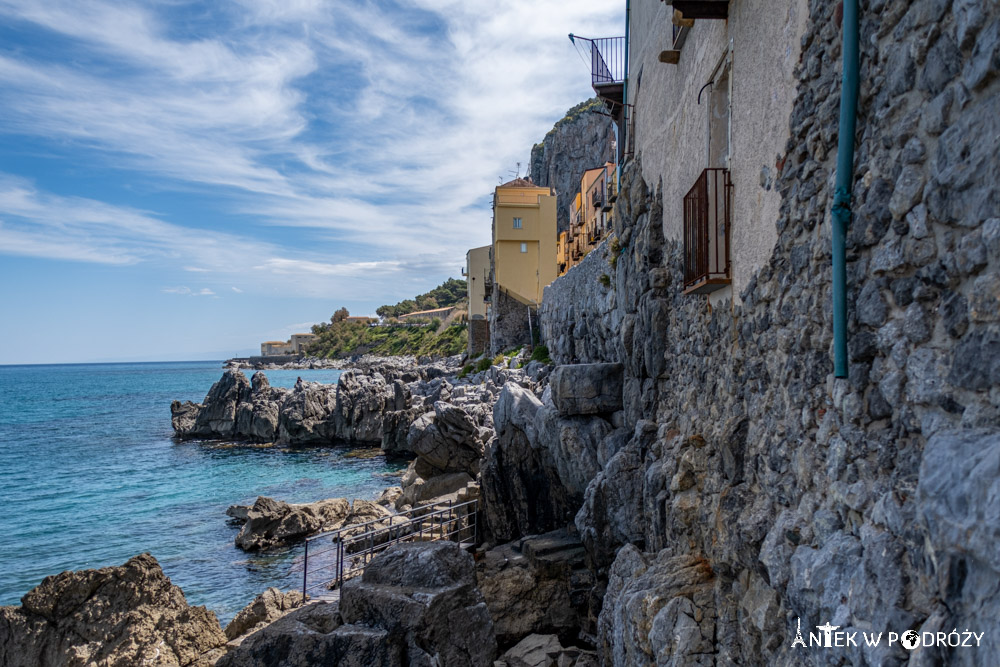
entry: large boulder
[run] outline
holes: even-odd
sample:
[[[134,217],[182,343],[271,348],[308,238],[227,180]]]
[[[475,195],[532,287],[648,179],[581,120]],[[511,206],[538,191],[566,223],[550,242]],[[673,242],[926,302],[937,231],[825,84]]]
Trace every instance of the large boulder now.
[[[100,665],[110,667],[129,667],[146,664],[173,666],[210,667],[219,656],[227,639],[214,614],[203,607],[189,607],[181,589],[171,583],[151,554],[142,554],[131,559],[121,566],[94,570],[70,571],[48,577],[23,597],[21,607],[0,607],[0,663],[6,667],[54,667],[64,665]]]
[[[338,391],[336,386],[300,381],[286,397],[282,405],[278,423],[278,442],[284,444],[306,444],[331,443],[337,434],[334,415],[336,411]]]
[[[574,647],[564,648],[556,635],[549,635],[531,634],[526,637],[508,651],[495,663],[495,667],[597,667],[598,663],[596,653]]]
[[[383,414],[387,409],[393,411],[405,409],[405,403],[397,407],[397,388],[393,385],[387,384],[385,378],[379,373],[368,374],[360,371],[345,371],[339,378],[336,390],[335,423],[336,437],[352,442],[381,443],[383,438]]]
[[[259,595],[237,614],[224,630],[227,639],[233,640],[261,629],[303,604],[302,592],[294,591],[283,593],[279,589],[271,587]]]
[[[627,545],[620,550],[610,571],[607,590],[598,623],[598,646],[601,664],[617,667],[651,664],[677,666],[715,665],[714,643],[716,618],[714,599],[714,574],[707,560],[696,555],[675,555],[667,549],[655,555],[641,553],[633,545]]]
[[[274,441],[278,432],[278,427],[282,404],[288,392],[284,389],[271,387],[265,375],[259,371],[251,377],[251,394],[248,400],[244,400],[237,405],[235,435],[257,442],[270,442]]]
[[[309,504],[291,504],[260,495],[248,511],[246,522],[235,539],[236,545],[245,551],[258,551],[281,546],[319,532],[339,528],[351,512],[351,507],[347,500],[341,498],[324,500]]]
[[[551,375],[550,383],[554,405],[562,416],[610,413],[623,409],[623,365],[615,363],[592,363],[557,366]]]
[[[395,545],[378,556],[367,566],[363,575],[344,584],[340,601],[343,623],[386,630],[391,641],[400,645],[410,664],[491,666],[496,652],[496,643],[489,611],[477,586],[473,559],[454,542],[441,541],[424,543],[404,543]]]
[[[252,390],[251,383],[240,370],[227,370],[220,379],[210,389],[197,416],[193,431],[195,435],[224,437],[234,437],[236,433],[236,416],[238,404],[250,397]]]
[[[542,404],[531,391],[509,383],[504,388],[494,407],[495,438],[490,442],[485,454],[481,479],[483,498],[483,510],[488,536],[497,543],[508,542],[524,535],[543,533],[569,524],[579,505],[563,485],[550,453],[540,445],[534,419],[542,408]]]
[[[441,401],[434,403],[434,412],[423,415],[410,426],[407,443],[410,450],[441,473],[456,472],[464,472],[474,476],[479,473],[479,467],[484,447],[479,428],[468,413],[460,407]]]
[[[537,536],[532,536],[499,546],[486,552],[477,563],[477,580],[490,611],[498,642],[509,645],[532,633],[553,633],[573,635],[586,626],[590,615],[591,595],[594,583],[593,578],[586,566],[584,550],[578,538],[563,530]]]
[[[385,630],[363,626],[343,625],[337,603],[318,602],[296,609],[243,640],[239,646],[224,656],[216,663],[216,667],[310,667],[316,665],[337,665],[341,667],[403,667],[406,663],[399,644],[391,643]]]
[[[918,519],[926,535],[927,558],[935,570],[932,581],[937,582],[937,594],[942,606],[925,624],[924,630],[941,630],[994,627],[1000,612],[1000,602],[995,592],[1000,573],[1000,434],[994,431],[970,430],[959,432],[942,432],[930,438],[924,447],[916,496]],[[986,632],[976,658],[952,656],[955,664],[995,664],[1000,657],[1000,634]]]

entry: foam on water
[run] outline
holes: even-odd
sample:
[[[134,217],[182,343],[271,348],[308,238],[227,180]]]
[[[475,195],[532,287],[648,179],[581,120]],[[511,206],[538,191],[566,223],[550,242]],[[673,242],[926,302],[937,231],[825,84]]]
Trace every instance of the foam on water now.
[[[213,442],[177,442],[172,439],[169,405],[173,399],[201,401],[222,372],[219,362],[170,363],[26,366],[0,366],[0,604],[18,604],[21,596],[48,575],[66,570],[118,565],[139,552],[150,551],[192,604],[205,604],[225,622],[268,585],[289,589],[298,586],[300,574],[295,572],[301,547],[260,555],[247,555],[232,544],[238,528],[228,525],[224,512],[230,504],[251,503],[257,495],[268,495],[292,502],[306,502],[330,497],[371,498],[384,487],[398,482],[385,474],[398,471],[402,465],[377,458],[351,458],[343,448],[280,448]],[[291,387],[299,376],[309,381],[336,382],[339,371],[266,371],[272,385]]]

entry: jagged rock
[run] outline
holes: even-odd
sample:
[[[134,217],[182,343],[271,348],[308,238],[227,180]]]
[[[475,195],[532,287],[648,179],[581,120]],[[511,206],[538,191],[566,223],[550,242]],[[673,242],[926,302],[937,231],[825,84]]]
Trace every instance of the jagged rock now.
[[[179,437],[189,437],[195,435],[194,432],[198,414],[204,406],[190,401],[183,402],[175,400],[171,404],[171,420],[172,428]]]
[[[260,495],[247,513],[247,521],[235,539],[237,547],[249,551],[265,550],[304,538],[313,533],[339,528],[351,512],[351,505],[343,498],[323,500],[310,504],[291,504]]]
[[[559,365],[552,373],[550,380],[553,404],[563,416],[611,413],[623,408],[623,365],[616,363],[592,363],[587,364]]]
[[[551,452],[541,441],[535,419],[544,410],[541,403],[530,390],[508,383],[494,406],[494,420],[497,436],[489,443],[484,460],[481,481],[484,500],[484,516],[489,535],[497,542],[507,542],[523,535],[543,533],[567,525],[578,510],[582,497],[576,498],[562,482]]]
[[[318,602],[296,609],[243,640],[239,647],[225,655],[216,663],[216,667],[310,667],[321,664],[337,665],[341,667],[402,667],[406,664],[399,645],[391,643],[385,630],[361,626],[343,625],[337,603]]]
[[[486,552],[477,564],[477,580],[490,611],[498,641],[503,644],[514,642],[531,633],[554,633],[572,635],[587,625],[589,596],[595,582],[584,562],[584,551],[580,541],[563,530],[539,536],[532,536],[499,546]]]
[[[281,405],[287,393],[287,390],[271,387],[265,375],[258,371],[251,378],[251,395],[249,401],[244,400],[237,405],[235,435],[259,442],[269,442],[274,440],[278,430]]]
[[[496,651],[496,642],[488,609],[476,585],[473,559],[454,542],[403,543],[394,545],[378,556],[367,566],[363,575],[344,584],[341,595],[341,613],[343,622],[388,631],[389,643],[398,645],[411,664],[428,664],[486,666],[491,665]]]
[[[408,445],[408,436],[410,428],[414,421],[425,412],[424,407],[393,411],[383,413],[381,450],[387,455],[398,456],[412,453]]]
[[[279,589],[271,587],[257,597],[236,615],[224,630],[226,636],[230,641],[256,631],[275,621],[294,609],[300,607],[303,603],[302,593],[298,591],[283,593]]]
[[[425,479],[417,477],[403,490],[397,501],[397,505],[409,505],[414,506],[426,504],[437,498],[456,493],[474,482],[473,478],[463,471],[455,473],[445,473]]]
[[[393,385],[387,385],[384,377],[378,373],[368,374],[358,371],[346,371],[339,377],[336,394],[336,436],[347,441],[381,443],[383,439],[383,414],[388,407],[396,408],[396,391]]]
[[[399,485],[385,488],[376,499],[374,502],[385,507],[395,506],[396,502],[402,494],[402,489]]]
[[[498,667],[597,667],[598,663],[596,653],[573,647],[565,649],[561,644],[558,637],[554,635],[530,634],[509,650],[494,664]]]
[[[338,386],[307,382],[297,382],[294,388],[286,397],[281,407],[278,425],[278,442],[284,444],[308,444],[327,443],[333,441],[338,434],[334,416],[337,410]]]
[[[241,524],[247,521],[249,511],[252,506],[248,505],[232,505],[226,509],[226,515],[233,521]]]
[[[105,665],[109,667],[131,667],[144,664],[171,666],[210,667],[227,641],[214,614],[203,607],[189,607],[182,591],[165,576],[155,558],[147,553],[131,558],[123,566],[63,573],[48,577],[23,597],[21,607],[0,607],[0,663],[6,667],[44,667],[60,665]]]
[[[431,466],[441,472],[465,472],[475,476],[479,471],[479,462],[483,452],[483,445],[478,427],[469,415],[462,408],[440,401],[434,404],[434,412],[423,415],[411,424],[408,436],[408,448]]]
[[[633,545],[627,545],[620,550],[611,570],[603,606],[598,623],[598,644],[601,664],[622,667],[639,664],[676,665],[714,665],[715,616],[712,569],[704,559],[691,555],[675,556],[667,549],[654,556],[642,554]]]

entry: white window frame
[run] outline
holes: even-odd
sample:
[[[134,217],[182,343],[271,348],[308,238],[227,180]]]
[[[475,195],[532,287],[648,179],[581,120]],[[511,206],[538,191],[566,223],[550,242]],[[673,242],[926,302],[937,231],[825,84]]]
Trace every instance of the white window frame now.
[[[520,252],[523,253],[527,253],[527,243],[523,242],[520,245]]]

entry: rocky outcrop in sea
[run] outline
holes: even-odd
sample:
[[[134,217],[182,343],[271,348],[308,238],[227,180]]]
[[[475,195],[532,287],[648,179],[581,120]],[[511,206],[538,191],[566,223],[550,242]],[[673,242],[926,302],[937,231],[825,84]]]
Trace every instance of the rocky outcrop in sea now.
[[[0,607],[0,665],[7,667],[31,667],[65,665],[105,665],[109,667],[132,667],[145,664],[169,666],[211,667],[223,653],[227,639],[213,613],[205,608],[189,606],[182,591],[166,577],[155,559],[148,553],[131,558],[122,566],[63,573],[45,578],[42,583],[24,596],[20,607]]]

